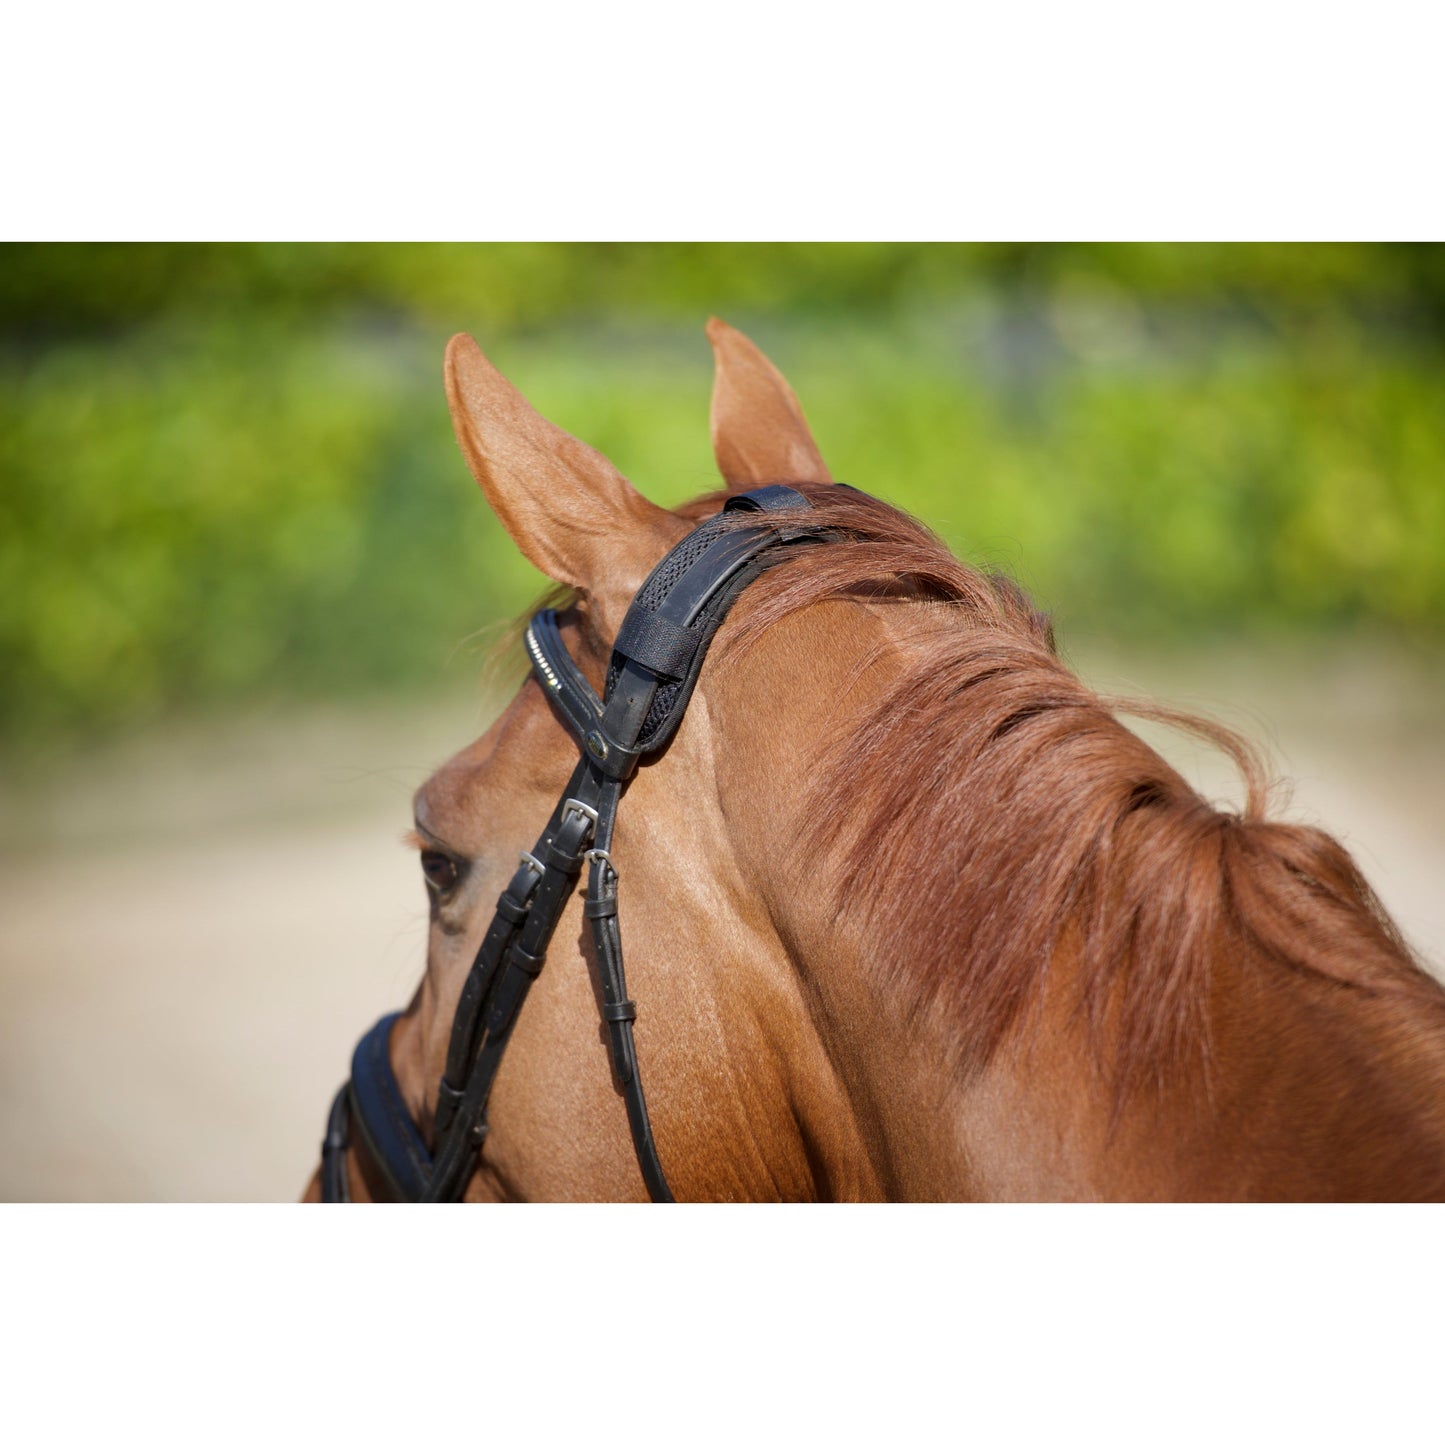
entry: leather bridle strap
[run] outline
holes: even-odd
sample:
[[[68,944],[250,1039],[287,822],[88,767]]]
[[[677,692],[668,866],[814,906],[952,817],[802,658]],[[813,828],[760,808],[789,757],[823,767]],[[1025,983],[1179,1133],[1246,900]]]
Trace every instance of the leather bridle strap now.
[[[556,613],[543,610],[530,623],[525,642],[534,672],[579,746],[580,759],[543,833],[502,894],[460,993],[434,1112],[435,1150],[430,1152],[404,1104],[389,1059],[388,1042],[395,1015],[382,1019],[355,1049],[351,1080],[333,1103],[323,1147],[322,1191],[328,1203],[349,1199],[345,1154],[358,1135],[395,1198],[435,1202],[461,1199],[485,1141],[490,1091],[520,1011],[585,863],[589,869],[584,915],[590,925],[599,974],[600,1010],[639,1165],[651,1199],[669,1202],[673,1197],[657,1154],[642,1087],[633,1032],[637,1006],[627,997],[618,909],[619,876],[610,852],[620,797],[640,762],[666,745],[680,723],[712,639],[739,592],[790,544],[830,540],[833,534],[816,527],[780,527],[760,516],[756,526],[721,520],[728,513],[797,512],[809,506],[803,495],[786,486],[769,486],[731,498],[721,515],[700,525],[665,556],[636,595],[620,628],[600,699],[563,645]]]

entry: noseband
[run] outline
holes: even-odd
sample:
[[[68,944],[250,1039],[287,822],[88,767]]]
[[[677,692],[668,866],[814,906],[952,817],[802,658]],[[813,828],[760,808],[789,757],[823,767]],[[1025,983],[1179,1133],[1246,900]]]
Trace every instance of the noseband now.
[[[435,1149],[430,1149],[408,1112],[390,1062],[388,1043],[398,1013],[384,1016],[356,1046],[350,1079],[332,1104],[322,1149],[322,1192],[325,1202],[350,1202],[345,1155],[355,1133],[398,1201],[447,1202],[461,1199],[485,1145],[490,1092],[512,1031],[585,862],[589,870],[584,914],[591,928],[600,979],[601,1008],[616,1082],[622,1090],[638,1164],[653,1201],[673,1201],[651,1131],[632,1035],[637,1006],[627,998],[618,915],[618,874],[609,853],[619,801],[638,764],[667,745],[682,718],[710,644],[738,593],[794,544],[829,540],[834,535],[821,527],[723,524],[725,514],[791,512],[809,507],[806,498],[792,488],[775,484],[731,497],[720,515],[702,524],[666,554],[634,597],[616,639],[601,699],[563,646],[555,611],[543,610],[532,619],[525,638],[532,669],[580,747],[580,760],[533,851],[522,853],[519,868],[497,901],[495,914],[466,977],[454,1019],[434,1117]]]

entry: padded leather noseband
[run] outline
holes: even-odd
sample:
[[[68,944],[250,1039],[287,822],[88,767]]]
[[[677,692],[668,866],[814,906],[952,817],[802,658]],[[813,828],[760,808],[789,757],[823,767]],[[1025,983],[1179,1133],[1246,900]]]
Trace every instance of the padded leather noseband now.
[[[326,1202],[349,1201],[346,1153],[358,1136],[394,1198],[432,1203],[462,1198],[487,1135],[487,1106],[496,1073],[528,991],[543,967],[548,945],[585,864],[589,870],[584,915],[591,929],[600,973],[601,1005],[615,1078],[623,1094],[636,1155],[650,1198],[673,1200],[652,1136],[632,1032],[637,1009],[627,995],[618,914],[618,874],[609,853],[619,800],[639,764],[665,746],[679,726],[711,642],[736,597],[785,547],[831,539],[823,527],[778,527],[765,514],[806,509],[808,500],[788,486],[772,485],[730,498],[721,514],[699,526],[665,555],[631,602],[614,647],[601,699],[563,646],[556,613],[542,610],[527,628],[526,645],[534,673],[579,746],[580,759],[539,839],[498,899],[495,914],[465,980],[455,1015],[435,1112],[435,1149],[430,1151],[406,1107],[390,1062],[388,1044],[396,1013],[381,1019],[355,1048],[351,1077],[333,1102],[322,1150],[322,1193]],[[757,526],[721,523],[722,514],[761,513]]]

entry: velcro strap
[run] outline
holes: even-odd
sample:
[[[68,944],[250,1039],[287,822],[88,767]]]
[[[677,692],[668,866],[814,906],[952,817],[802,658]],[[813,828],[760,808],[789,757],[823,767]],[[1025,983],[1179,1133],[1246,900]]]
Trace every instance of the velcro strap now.
[[[724,507],[724,511],[753,511],[766,512],[799,510],[810,506],[806,497],[794,489],[783,484],[771,484],[730,497]]]
[[[685,677],[703,638],[691,630],[634,604],[625,617],[615,644],[615,650],[654,673],[673,678]]]
[[[601,1017],[608,1022],[615,1022],[635,1020],[637,1012],[635,1004],[629,1000],[625,1000],[615,1003],[604,1003],[601,1008]]]

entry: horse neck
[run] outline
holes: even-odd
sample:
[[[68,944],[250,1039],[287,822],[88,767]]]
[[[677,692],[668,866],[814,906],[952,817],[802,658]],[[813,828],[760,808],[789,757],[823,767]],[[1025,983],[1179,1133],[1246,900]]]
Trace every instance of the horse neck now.
[[[716,789],[730,833],[730,855],[742,862],[741,887],[758,902],[778,940],[777,958],[795,986],[800,1005],[792,1026],[796,1057],[811,1058],[807,1109],[796,1107],[801,1090],[794,1085],[790,1105],[796,1117],[777,1121],[778,1133],[805,1138],[814,1191],[821,1197],[962,1199],[975,1195],[967,1153],[952,1119],[952,1086],[930,1050],[918,1048],[917,1024],[902,998],[879,986],[880,973],[869,956],[874,943],[836,927],[831,881],[802,844],[811,770],[820,742],[854,695],[856,643],[839,647],[835,628],[859,626],[876,639],[879,631],[863,609],[837,602],[792,615],[770,630],[767,646],[747,650],[705,678],[695,709],[722,731],[723,741],[709,753]]]
[[[1342,986],[1322,974],[1288,968],[1257,950],[1221,950],[1198,1038],[1166,1064],[1120,1089],[1114,1028],[1092,1029],[1083,1019],[1077,951],[1068,946],[1050,961],[1050,979],[1037,1004],[984,1070],[958,1078],[952,1117],[970,1164],[968,1182],[975,1197],[1194,1200],[1393,1200],[1445,1198],[1445,1039],[1438,989],[1428,980],[1411,978],[1401,988],[1370,991]]]
[[[962,1061],[948,1013],[893,995],[886,982],[908,938],[865,933],[849,940],[816,908],[807,922],[795,922],[794,949],[812,961],[813,1016],[847,1093],[872,1176],[887,1197],[932,1199],[1445,1200],[1445,995],[1403,957],[1388,982],[1344,986],[1327,972],[1286,966],[1263,949],[1220,940],[1196,1035],[1125,1086],[1118,1077],[1118,1021],[1088,1022],[1086,958],[1072,939],[1049,960],[1046,982],[995,1054],[981,1067]]]
[[[987,1055],[960,1052],[956,1023],[928,997],[896,987],[905,954],[919,943],[906,929],[870,930],[842,922],[826,854],[806,854],[810,766],[840,707],[886,679],[886,666],[861,680],[850,664],[867,638],[838,646],[839,631],[858,626],[876,642],[890,623],[851,604],[835,604],[785,620],[771,646],[743,656],[710,692],[722,722],[751,718],[744,745],[718,750],[719,791],[750,795],[732,807],[738,855],[756,860],[753,873],[805,988],[810,1026],[819,1036],[866,1156],[862,1173],[881,1192],[895,1197],[1364,1198],[1445,1197],[1445,995],[1385,938],[1360,945],[1380,955],[1360,962],[1295,956],[1289,964],[1258,938],[1218,928],[1206,941],[1206,985],[1177,1048],[1156,1050],[1142,1073],[1121,1083],[1116,1063],[1128,1020],[1094,1008],[1093,970],[1079,922],[1042,966],[1032,1000]],[[910,840],[920,870],[936,865],[926,836]],[[954,905],[978,913],[990,900],[958,895]],[[960,960],[939,959],[933,975],[947,974]],[[1153,951],[1165,958],[1171,940],[1160,936]],[[1028,881],[1006,877],[998,886],[1018,888]],[[1278,858],[1259,867],[1289,873]],[[971,817],[969,827],[1007,821]]]
[[[1215,1044],[1210,1076],[1212,1108],[1195,1125],[1199,1155],[1213,1162],[1219,1178],[1212,1182],[1193,1169],[1200,1194],[1233,1193],[1256,1199],[1445,1199],[1445,1000],[1438,986],[1402,955],[1386,961],[1389,969],[1369,983],[1341,982],[1326,957],[1314,969],[1285,967],[1275,955],[1255,950],[1233,960],[1223,972],[1212,1014]]]

